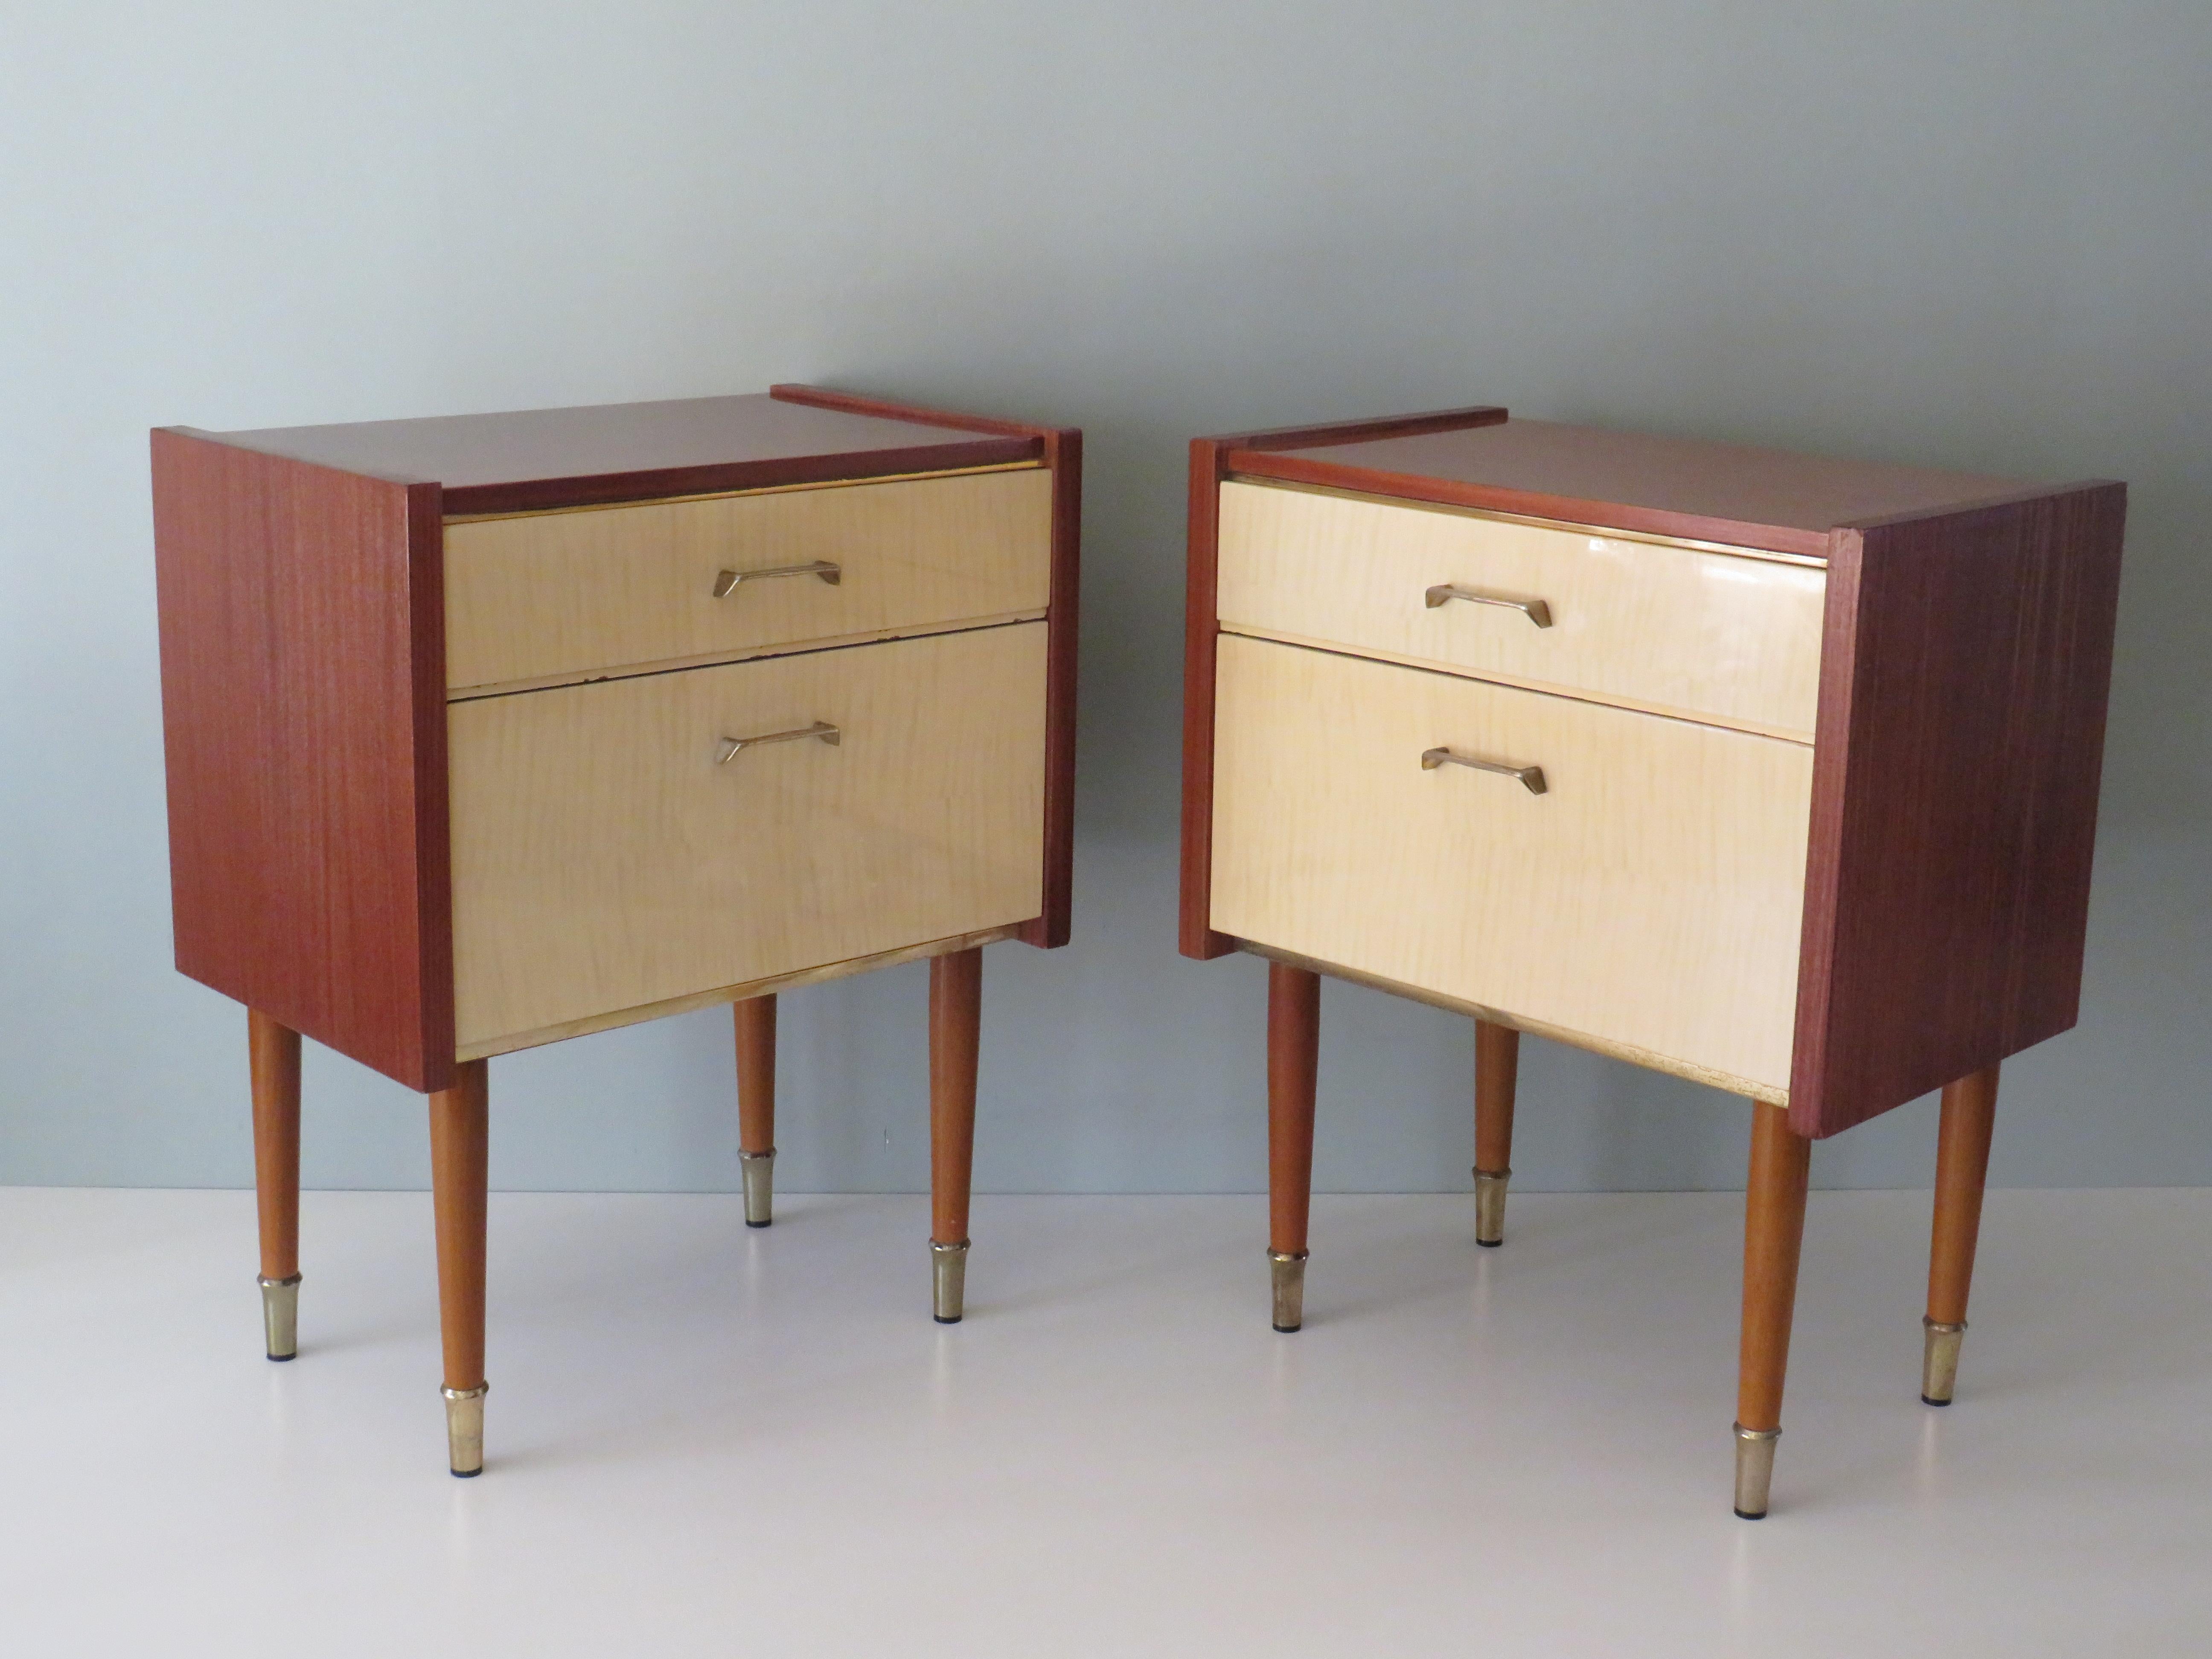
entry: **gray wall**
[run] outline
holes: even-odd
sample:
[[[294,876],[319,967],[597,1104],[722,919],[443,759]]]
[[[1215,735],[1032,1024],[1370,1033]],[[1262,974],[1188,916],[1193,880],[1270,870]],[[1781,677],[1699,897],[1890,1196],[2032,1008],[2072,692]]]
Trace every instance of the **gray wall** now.
[[[1535,416],[2036,477],[2125,477],[2133,504],[2087,994],[2081,1027],[2009,1066],[1995,1178],[2029,1185],[2212,1181],[2205,939],[2212,459],[2212,12],[2202,4],[1559,0],[1546,3],[368,3],[13,8],[0,72],[0,1181],[233,1185],[248,1180],[242,1013],[170,970],[145,428],[174,422],[222,428],[726,392],[794,378],[1083,426],[1090,434],[1076,945],[990,951],[978,1185],[994,1190],[1251,1189],[1262,1179],[1261,965],[1184,963],[1173,953],[1182,441],[1201,432],[1491,400]],[[727,1018],[711,1012],[538,1051],[495,1066],[495,1180],[519,1187],[724,1188],[735,1179]],[[922,969],[909,967],[787,998],[782,1177],[792,1188],[915,1188],[926,1179]],[[1472,1036],[1462,1020],[1334,985],[1326,996],[1320,1185],[1412,1190],[1465,1182]],[[1741,1182],[1741,1103],[1580,1054],[1531,1042],[1516,1163],[1529,1188],[1695,1187]],[[305,1172],[311,1185],[416,1185],[428,1170],[420,1101],[347,1061],[311,1055]],[[1822,1146],[1815,1178],[1842,1184],[1924,1184],[1934,1115],[1925,1102]]]

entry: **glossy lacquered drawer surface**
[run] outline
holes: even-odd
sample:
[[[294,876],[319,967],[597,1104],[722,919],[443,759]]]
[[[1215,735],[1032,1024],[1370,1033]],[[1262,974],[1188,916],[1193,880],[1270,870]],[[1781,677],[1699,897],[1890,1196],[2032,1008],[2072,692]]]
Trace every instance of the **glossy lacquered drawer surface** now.
[[[1788,1086],[1811,781],[1811,749],[1796,743],[1327,652],[1232,636],[1219,641],[1211,926],[1237,938],[1462,1001],[1624,1053],[1662,1057],[1717,1081],[1754,1084],[1771,1095]],[[1437,751],[1541,771],[1541,794],[1516,778],[1423,757]]]
[[[1224,627],[1376,654],[1520,684],[1586,692],[1633,706],[1809,739],[1814,726],[1826,575],[1821,567],[1521,523],[1450,507],[1417,506],[1288,487],[1229,481],[1221,487],[1217,607]]]
[[[755,652],[1042,612],[1049,599],[1051,473],[1025,469],[448,522],[444,539],[447,681],[453,690],[542,684]]]
[[[1028,920],[1042,905],[1046,628],[1024,623],[467,701],[449,708],[456,1005],[460,1051],[516,1034]],[[827,732],[728,750],[731,740],[822,729]]]

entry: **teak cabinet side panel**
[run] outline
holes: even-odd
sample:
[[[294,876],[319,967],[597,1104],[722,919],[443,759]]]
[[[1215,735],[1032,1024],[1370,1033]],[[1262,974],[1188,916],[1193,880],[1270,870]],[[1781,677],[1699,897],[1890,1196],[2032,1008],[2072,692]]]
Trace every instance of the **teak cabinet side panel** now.
[[[1830,1135],[2071,1027],[2077,1013],[2125,507],[2124,485],[2082,485],[1948,514],[1903,517],[1838,530],[1832,540],[1791,1103],[1791,1126],[1802,1135]]]
[[[450,1081],[453,1049],[439,488],[362,477],[227,445],[182,429],[152,434],[153,484],[176,963],[180,971],[418,1091],[436,1091]]]
[[[1181,815],[1179,949],[1184,956],[1202,961],[1233,951],[1235,941],[1211,927],[1213,835],[1217,662],[1220,632],[1217,612],[1221,441],[1203,439],[1192,441],[1189,464],[1184,696],[1182,713],[1183,781]]]
[[[1083,453],[1081,431],[1071,428],[1045,431],[1046,459],[1053,480],[1050,599],[1048,613],[1045,806],[1042,912],[1018,934],[1023,942],[1041,948],[1059,948],[1071,940],[1079,611],[1079,553]]]

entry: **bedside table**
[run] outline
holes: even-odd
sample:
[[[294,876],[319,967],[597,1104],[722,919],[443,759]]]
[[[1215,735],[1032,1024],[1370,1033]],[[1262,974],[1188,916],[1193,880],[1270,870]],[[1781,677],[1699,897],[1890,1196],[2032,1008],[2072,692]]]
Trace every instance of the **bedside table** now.
[[[1519,1036],[1530,1031],[1747,1096],[1753,1103],[1735,1492],[1738,1514],[1767,1511],[1812,1143],[1940,1087],[1943,1097],[1922,1390],[1930,1405],[1952,1398],[2001,1060],[2075,1022],[2124,511],[2121,484],[2051,486],[1525,422],[1474,410],[1198,441],[1191,466],[1181,949],[1198,959],[1243,950],[1268,959],[1271,1242],[1276,1328],[1302,1324],[1321,975],[1336,975],[1473,1016],[1478,1243],[1502,1242]]]
[[[481,1469],[488,1059],[552,1041],[719,1003],[734,1004],[746,1220],[771,1220],[775,994],[786,988],[928,957],[934,1304],[940,1322],[962,1316],[982,946],[999,939],[1060,945],[1069,927],[1080,434],[780,386],[767,395],[226,434],[157,429],[152,455],[176,958],[179,970],[248,1006],[267,1352],[295,1353],[300,1038],[304,1034],[428,1096],[452,1470]]]

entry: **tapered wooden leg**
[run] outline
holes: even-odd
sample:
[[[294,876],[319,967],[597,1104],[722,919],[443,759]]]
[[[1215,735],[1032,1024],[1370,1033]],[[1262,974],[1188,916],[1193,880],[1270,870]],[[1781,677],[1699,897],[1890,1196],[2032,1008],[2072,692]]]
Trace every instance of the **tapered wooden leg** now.
[[[735,1002],[733,1011],[740,1133],[740,1155],[746,1225],[762,1229],[772,1224],[777,999],[770,994]]]
[[[1476,1020],[1475,1132],[1476,1159],[1473,1173],[1475,1185],[1478,1244],[1494,1248],[1503,1243],[1503,1224],[1510,1163],[1520,1033],[1512,1028],[1480,1019]]]
[[[482,1471],[484,1361],[486,1218],[488,1188],[488,1094],[486,1062],[478,1060],[457,1066],[452,1086],[428,1097],[444,1371],[451,1470],[456,1476],[474,1476]]]
[[[1966,1312],[1985,1183],[1999,1075],[1994,1066],[1948,1084],[1942,1091],[1931,1244],[1928,1307],[1925,1320],[1922,1399],[1931,1406],[1946,1406],[1953,1400],[1961,1338],[1966,1328]]]
[[[1301,1328],[1310,1212],[1316,1084],[1320,978],[1313,972],[1272,963],[1269,972],[1267,1065],[1270,1198],[1270,1246],[1273,1328],[1288,1334]]]
[[[289,1361],[296,1356],[300,1148],[301,1036],[259,1011],[248,1009],[249,1050],[260,1259],[258,1282],[262,1295],[266,1353],[270,1360]]]
[[[1753,1102],[1747,1214],[1736,1447],[1735,1514],[1746,1519],[1759,1518],[1766,1513],[1776,1441],[1778,1433],[1807,1196],[1810,1140],[1790,1131],[1785,1109]]]
[[[969,1223],[980,1031],[981,947],[931,957],[930,1030],[933,1303],[934,1319],[942,1323],[958,1322],[964,1312],[964,1269],[969,1244]]]

